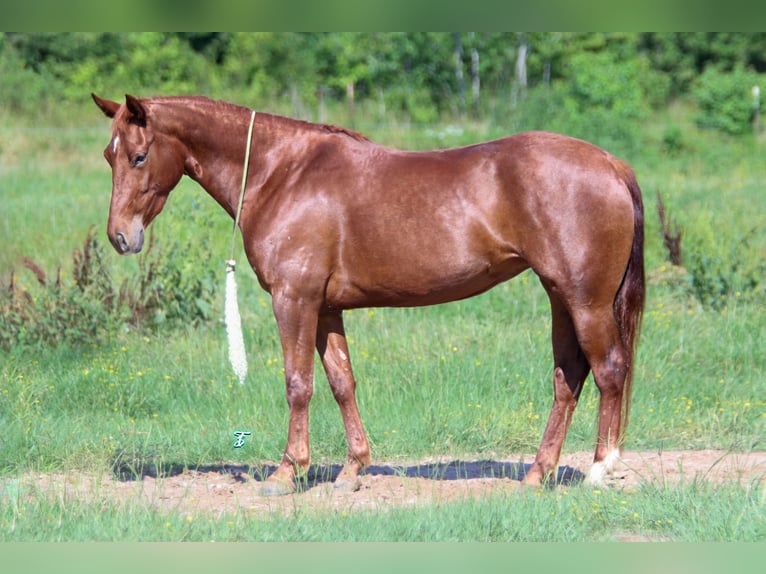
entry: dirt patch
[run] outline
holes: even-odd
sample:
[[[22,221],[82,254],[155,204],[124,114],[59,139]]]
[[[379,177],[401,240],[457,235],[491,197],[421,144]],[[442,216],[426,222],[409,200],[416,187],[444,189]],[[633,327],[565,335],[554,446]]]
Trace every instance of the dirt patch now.
[[[487,460],[466,461],[454,460],[434,460],[374,465],[362,476],[362,489],[353,493],[333,492],[332,481],[340,470],[339,466],[314,466],[306,478],[302,491],[290,496],[274,498],[261,497],[258,493],[259,482],[274,466],[252,467],[224,464],[188,469],[164,469],[159,478],[155,469],[146,469],[140,478],[109,475],[98,477],[76,474],[26,476],[18,487],[28,491],[24,483],[42,491],[76,497],[145,502],[165,511],[220,514],[238,512],[256,515],[278,512],[287,514],[300,510],[348,512],[430,504],[522,489],[521,479],[534,456],[524,456],[511,461]],[[701,480],[718,484],[725,482],[752,485],[766,481],[766,452],[736,453],[711,450],[695,451],[625,452],[608,483],[611,488],[635,488],[644,483],[677,484],[682,481]],[[592,453],[562,454],[558,477],[561,489],[582,480],[591,460]]]

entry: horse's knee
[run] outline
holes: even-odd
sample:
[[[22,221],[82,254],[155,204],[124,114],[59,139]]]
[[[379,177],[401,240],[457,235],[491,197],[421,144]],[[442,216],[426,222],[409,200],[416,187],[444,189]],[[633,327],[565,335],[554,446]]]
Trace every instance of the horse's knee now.
[[[298,375],[291,375],[286,377],[286,393],[289,406],[298,408],[303,407],[307,407],[313,394],[313,381],[309,378]]]

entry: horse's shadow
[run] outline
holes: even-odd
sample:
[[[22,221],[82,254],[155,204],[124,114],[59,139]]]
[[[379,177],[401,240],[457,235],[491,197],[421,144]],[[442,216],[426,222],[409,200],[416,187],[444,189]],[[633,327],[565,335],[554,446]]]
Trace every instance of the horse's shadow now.
[[[522,481],[531,467],[530,463],[487,460],[471,461],[456,460],[447,462],[440,462],[406,465],[372,465],[360,474],[370,476],[397,476],[409,478],[422,478],[437,481],[449,481],[484,478]],[[117,478],[122,481],[140,480],[147,477],[155,478],[176,476],[191,471],[229,475],[236,481],[243,482],[250,480],[263,481],[276,469],[276,465],[204,464],[198,465],[142,462],[130,464],[124,461],[115,461],[114,472]],[[299,487],[303,490],[334,481],[342,470],[342,464],[319,465],[311,465],[305,476],[301,477]],[[567,466],[560,466],[555,480],[550,480],[548,486],[576,484],[582,482],[585,476],[580,470]]]

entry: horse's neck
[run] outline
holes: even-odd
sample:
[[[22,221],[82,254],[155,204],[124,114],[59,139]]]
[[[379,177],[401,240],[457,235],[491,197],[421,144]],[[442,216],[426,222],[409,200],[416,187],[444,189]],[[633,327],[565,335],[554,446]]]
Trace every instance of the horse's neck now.
[[[284,117],[263,113],[257,113],[252,137],[248,140],[248,128],[252,112],[246,108],[204,100],[194,99],[168,109],[161,129],[170,136],[178,138],[186,147],[193,161],[198,164],[199,170],[196,174],[193,166],[186,165],[186,173],[194,179],[225,209],[233,215],[239,202],[245,155],[249,145],[251,152],[247,185],[249,193],[259,193],[262,183],[269,180],[272,173],[282,165],[293,162],[304,155],[305,146],[315,138],[306,136],[343,130],[329,126],[320,126]]]
[[[238,202],[249,119],[249,114],[245,117],[247,110],[238,108],[234,106],[224,109],[212,102],[193,102],[188,105],[169,106],[158,128],[167,135],[180,141],[187,151],[185,168],[186,174],[196,181],[229,213],[233,214]]]
[[[223,125],[215,126],[213,121],[201,141],[194,144],[206,176],[198,182],[220,202],[219,196],[236,196],[236,201],[229,200],[231,205],[236,205],[241,188],[246,151],[250,150],[248,175],[246,181],[248,190],[258,190],[280,166],[296,162],[301,156],[305,138],[301,138],[302,123],[278,116],[256,113],[252,135],[247,134],[252,111],[245,116],[237,118],[236,123],[228,122]]]

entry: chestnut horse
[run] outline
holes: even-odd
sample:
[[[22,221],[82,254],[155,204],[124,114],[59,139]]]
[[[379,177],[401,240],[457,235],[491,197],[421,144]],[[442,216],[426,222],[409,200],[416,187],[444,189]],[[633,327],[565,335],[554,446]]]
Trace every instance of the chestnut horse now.
[[[95,103],[112,121],[112,137],[103,153],[111,167],[113,183],[107,233],[115,249],[123,255],[141,251],[145,229],[162,210],[169,193],[185,174],[200,184],[233,218],[238,206],[247,145],[251,152],[239,225],[247,257],[262,287],[270,293],[283,351],[289,422],[286,447],[280,465],[260,487],[265,496],[295,492],[295,479],[309,467],[309,404],[313,391],[314,348],[318,351],[345,425],[349,453],[334,487],[355,491],[360,485],[359,473],[371,463],[371,453],[355,400],[355,386],[342,317],[343,310],[362,307],[434,305],[477,295],[531,267],[549,295],[552,315],[553,405],[536,458],[526,474],[524,482],[537,486],[555,473],[563,443],[585,379],[591,370],[600,393],[597,444],[588,482],[599,484],[619,455],[627,422],[634,358],[645,298],[643,250],[643,205],[640,191],[631,167],[592,144],[553,133],[532,132],[459,148],[421,152],[398,151],[374,143],[360,134],[334,126],[315,124],[262,113],[256,114],[251,142],[247,137],[252,110],[199,96],[140,99],[127,95],[124,104],[93,96]]]

